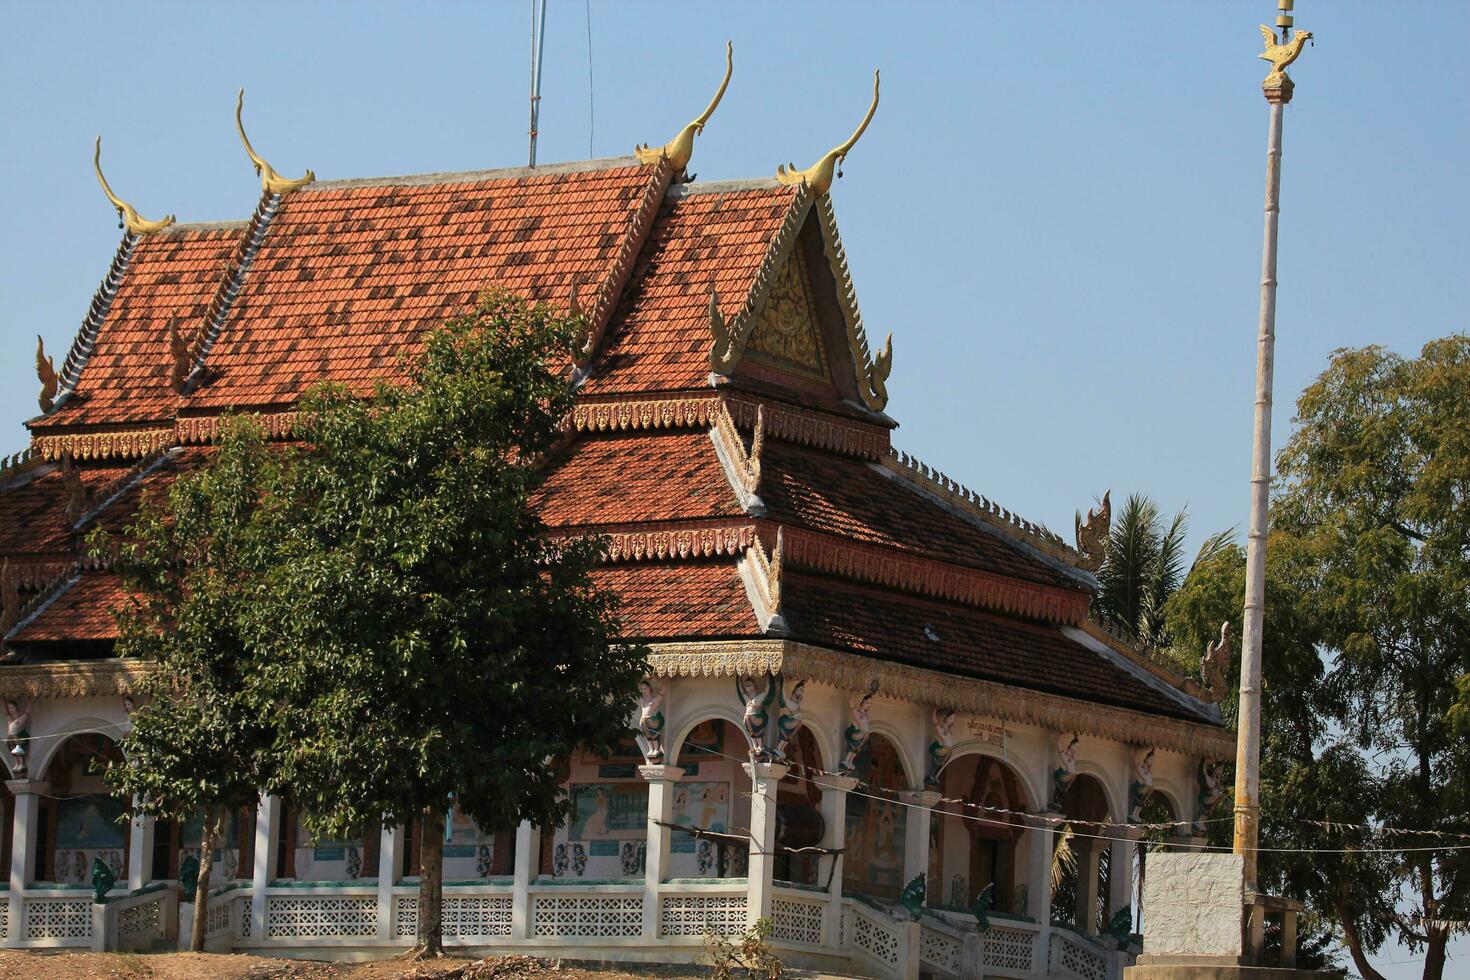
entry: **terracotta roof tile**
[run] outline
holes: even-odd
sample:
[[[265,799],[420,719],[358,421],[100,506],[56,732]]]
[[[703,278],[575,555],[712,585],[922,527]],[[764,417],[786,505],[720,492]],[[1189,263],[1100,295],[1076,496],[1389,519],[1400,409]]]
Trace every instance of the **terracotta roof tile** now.
[[[92,352],[80,374],[77,389],[53,413],[32,424],[34,430],[97,423],[133,423],[171,418],[177,396],[168,379],[171,365],[166,331],[169,322],[177,317],[179,330],[185,334],[199,327],[241,234],[240,227],[181,228],[138,239],[110,308],[97,333]]]
[[[27,481],[18,480],[0,490],[0,557],[12,557],[45,555],[75,557],[71,523],[66,517],[67,490],[61,467],[48,463]],[[78,473],[84,486],[91,490],[107,486],[127,472],[127,466],[78,464]]]
[[[1000,534],[977,526],[907,486],[878,472],[876,464],[822,452],[776,440],[767,440],[763,456],[763,469],[760,493],[770,519],[848,537],[865,543],[891,546],[924,553],[952,562],[1037,583],[1073,589],[1080,588],[1074,579],[1002,538]]]
[[[118,632],[111,610],[127,601],[128,596],[117,575],[104,572],[83,573],[78,580],[53,600],[33,619],[19,630],[11,640],[15,642],[71,642],[115,640]]]
[[[206,364],[211,378],[185,400],[190,410],[291,403],[309,384],[327,377],[365,390],[373,381],[398,375],[401,357],[415,352],[425,331],[472,307],[480,290],[497,285],[536,298],[565,302],[574,278],[588,295],[606,278],[652,170],[629,166],[609,169],[433,183],[311,187],[286,197],[272,221]]]
[[[714,283],[726,318],[732,318],[743,304],[772,239],[791,206],[796,191],[789,187],[763,187],[731,191],[686,194],[666,201],[639,258],[620,307],[609,328],[597,371],[584,389],[590,394],[647,390],[673,390],[708,387],[710,336],[708,324],[709,287]]]
[[[622,635],[631,640],[660,641],[754,636],[761,633],[733,560],[653,562],[604,566],[593,571],[594,582],[615,592],[621,600]]]
[[[671,431],[654,434],[589,436],[576,441],[566,458],[553,466],[536,499],[545,521],[551,526],[603,525],[743,515],[706,432]]]
[[[831,648],[844,649],[886,660],[1195,721],[1204,718],[1050,626],[1036,625],[995,616],[970,608],[848,586],[829,579],[801,574],[789,576],[783,583],[782,611],[793,638]]]

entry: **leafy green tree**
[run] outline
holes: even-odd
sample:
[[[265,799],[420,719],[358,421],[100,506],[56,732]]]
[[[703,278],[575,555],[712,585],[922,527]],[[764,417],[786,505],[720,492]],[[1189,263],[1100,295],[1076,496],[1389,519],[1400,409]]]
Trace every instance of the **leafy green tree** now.
[[[100,529],[89,539],[97,553],[115,552],[115,567],[135,599],[119,611],[118,655],[155,661],[158,669],[145,676],[129,734],[121,741],[126,761],[110,765],[105,775],[116,791],[133,797],[135,811],[181,822],[205,814],[191,948],[202,950],[207,915],[209,871],[223,821],[230,812],[256,804],[259,786],[267,780],[272,735],[252,691],[253,648],[247,637],[254,614],[251,582],[269,565],[272,553],[269,487],[279,479],[281,465],[255,424],[238,419],[226,423],[218,450],[207,464],[180,477],[162,495],[146,497],[124,535],[114,539]]]
[[[1152,498],[1136,493],[1130,495],[1111,523],[1102,566],[1098,574],[1100,588],[1094,601],[1098,611],[1125,627],[1144,644],[1155,647],[1168,646],[1164,611],[1167,600],[1181,585],[1189,569],[1185,564],[1185,542],[1188,532],[1188,513],[1182,509],[1167,520]],[[1193,564],[1209,558],[1231,540],[1234,528],[1208,537],[1197,554]]]
[[[1275,886],[1309,901],[1317,914],[1340,930],[1358,971],[1370,980],[1381,977],[1366,958],[1391,937],[1425,953],[1424,978],[1443,977],[1446,943],[1470,918],[1470,852],[1433,849],[1446,840],[1432,835],[1366,834],[1322,827],[1313,820],[1454,833],[1470,833],[1470,735],[1456,728],[1456,681],[1470,668],[1470,337],[1454,336],[1427,343],[1418,359],[1405,359],[1378,347],[1337,351],[1328,368],[1298,399],[1297,430],[1279,457],[1269,552],[1264,661],[1262,804],[1264,846],[1348,849],[1345,855],[1263,855],[1262,868]],[[1169,606],[1169,627],[1181,644],[1201,644],[1222,618],[1238,618],[1243,594],[1243,557],[1233,551],[1196,570]]]
[[[548,761],[582,747],[605,752],[627,732],[638,680],[646,670],[645,650],[620,643],[613,596],[594,586],[590,573],[606,546],[599,538],[551,540],[530,499],[543,477],[539,463],[556,447],[574,395],[563,369],[582,324],[503,292],[490,292],[474,311],[433,332],[409,367],[407,384],[380,384],[369,399],[335,386],[318,388],[303,403],[299,431],[310,448],[296,466],[289,507],[277,517],[281,549],[256,612],[263,691],[273,704],[280,759],[274,787],[297,802],[313,831],[342,836],[379,819],[391,826],[421,818],[419,943],[430,956],[441,953],[442,851],[447,810],[451,803],[489,833],[512,831],[522,819],[551,827],[564,820],[569,806]]]

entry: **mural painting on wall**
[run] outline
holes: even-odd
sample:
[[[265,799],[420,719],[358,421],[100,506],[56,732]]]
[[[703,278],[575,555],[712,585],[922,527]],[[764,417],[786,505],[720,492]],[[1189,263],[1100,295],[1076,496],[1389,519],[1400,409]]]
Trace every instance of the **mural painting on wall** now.
[[[238,844],[240,837],[240,815],[236,812],[228,815],[222,824],[220,834],[212,855],[213,864],[211,878],[233,879],[237,876],[239,855]],[[190,857],[200,858],[204,817],[200,814],[182,824],[180,832],[180,861]]]
[[[616,858],[625,876],[641,870],[647,854],[638,851],[637,842],[646,839],[647,785],[640,782],[623,784],[602,783],[573,785],[568,789],[572,807],[568,825],[569,842],[558,844],[553,853],[553,872],[555,876],[585,877],[589,858]],[[631,850],[619,841],[633,844]]]
[[[446,837],[443,852],[446,867],[450,867],[449,862],[473,859],[475,876],[481,878],[491,877],[495,853],[495,836],[482,831],[472,818],[455,808],[451,809],[446,825]]]
[[[724,723],[718,720],[707,720],[696,725],[686,737],[680,752],[679,762],[686,776],[694,776],[699,774],[700,760],[721,761],[725,750],[723,742]]]
[[[91,865],[94,858],[100,858],[119,878],[124,874],[123,859],[126,825],[118,821],[124,810],[122,801],[110,796],[91,794],[59,801],[58,806],[55,860],[55,875],[59,883],[88,884],[91,880]]]
[[[312,836],[306,827],[304,817],[297,816],[297,840],[302,843],[296,849],[295,865],[297,878],[305,880],[355,880],[363,874],[363,854],[364,842],[362,838],[336,839]]]
[[[728,833],[730,785],[724,782],[681,782],[675,786],[673,808],[673,822],[679,826],[694,827],[719,833]],[[700,853],[695,838],[690,835],[674,833],[670,845],[672,853]]]
[[[892,797],[907,784],[896,751],[885,738],[870,738],[853,759],[851,772],[861,783],[862,794],[849,794],[846,816],[846,858],[843,869],[844,892],[896,900],[904,884],[902,879],[906,820],[905,808],[894,798],[875,798]]]

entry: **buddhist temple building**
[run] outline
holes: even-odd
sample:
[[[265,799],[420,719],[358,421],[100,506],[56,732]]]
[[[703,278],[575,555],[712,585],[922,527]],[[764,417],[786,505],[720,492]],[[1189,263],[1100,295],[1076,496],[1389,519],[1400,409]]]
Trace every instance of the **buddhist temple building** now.
[[[697,960],[707,931],[729,933],[769,916],[774,950],[791,964],[886,977],[959,976],[966,957],[982,956],[986,975],[1110,980],[1128,963],[1142,817],[1164,813],[1162,834],[1185,842],[1214,802],[1215,763],[1234,751],[1211,688],[1170,672],[1089,615],[1108,514],[1090,514],[1070,543],[900,451],[887,383],[895,349],[932,342],[913,324],[864,324],[839,232],[831,174],[863,129],[808,170],[738,181],[695,182],[686,169],[708,112],[670,144],[629,157],[520,169],[345,180],[284,179],[256,156],[263,196],[246,221],[206,224],[149,221],[111,194],[126,229],[64,355],[38,354],[42,413],[29,420],[30,446],[0,468],[0,689],[9,719],[0,849],[9,871],[0,934],[8,947],[150,948],[177,935],[180,866],[201,844],[200,823],[127,822],[92,764],[118,755],[145,663],[115,658],[113,608],[126,599],[118,577],[82,545],[92,528],[123,529],[141,499],[208,459],[225,413],[255,413],[277,439],[291,440],[296,400],[323,378],[362,389],[395,374],[426,333],[495,285],[587,315],[588,337],[572,368],[580,398],[536,502],[556,533],[604,532],[611,548],[597,578],[621,597],[625,633],[653,650],[635,738],[610,759],[583,754],[561,762],[573,812],[566,825],[489,835],[454,813],[446,844],[445,941],[466,949],[626,961]],[[215,864],[209,947],[294,956],[388,956],[414,943],[418,827],[370,827],[354,840],[311,840],[290,798],[269,797],[231,819]],[[93,858],[113,868],[119,883],[103,906],[92,903]],[[1054,853],[1065,838],[1064,887],[1053,888]],[[988,908],[988,929],[977,932],[976,899]]]

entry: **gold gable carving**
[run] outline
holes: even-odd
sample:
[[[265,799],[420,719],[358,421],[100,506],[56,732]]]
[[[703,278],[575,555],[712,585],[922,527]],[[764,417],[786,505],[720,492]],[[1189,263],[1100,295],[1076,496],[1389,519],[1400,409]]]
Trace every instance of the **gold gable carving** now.
[[[769,361],[826,379],[829,377],[825,349],[816,317],[808,271],[803,255],[796,248],[787,259],[771,286],[748,343],[747,351]]]

